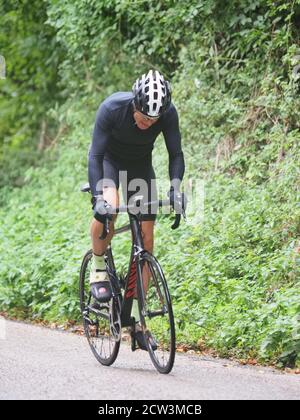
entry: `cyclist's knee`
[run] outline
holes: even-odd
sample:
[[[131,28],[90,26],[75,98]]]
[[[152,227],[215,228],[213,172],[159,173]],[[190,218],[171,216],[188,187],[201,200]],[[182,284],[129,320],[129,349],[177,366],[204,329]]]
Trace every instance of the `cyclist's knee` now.
[[[96,238],[98,239],[101,234],[102,233],[105,220],[105,217],[103,217],[103,220],[104,221],[93,218],[91,224],[90,228],[91,236]],[[117,216],[118,215],[113,215],[113,219],[109,224],[109,235],[112,236],[113,236],[114,232],[114,224],[116,220]]]
[[[118,207],[119,205],[119,194],[117,189],[113,187],[106,187],[105,189],[104,187],[103,195],[104,199],[114,208]]]

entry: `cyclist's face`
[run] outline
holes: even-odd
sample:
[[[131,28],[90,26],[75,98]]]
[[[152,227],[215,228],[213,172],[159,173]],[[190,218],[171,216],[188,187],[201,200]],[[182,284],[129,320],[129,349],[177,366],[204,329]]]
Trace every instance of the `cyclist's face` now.
[[[134,111],[134,114],[133,114],[136,124],[140,129],[145,130],[147,129],[158,121],[159,117],[157,118],[150,118],[138,111]]]

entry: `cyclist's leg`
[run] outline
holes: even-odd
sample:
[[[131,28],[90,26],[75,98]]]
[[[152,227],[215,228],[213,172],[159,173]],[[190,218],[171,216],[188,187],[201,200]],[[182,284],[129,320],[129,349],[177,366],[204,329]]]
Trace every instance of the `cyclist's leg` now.
[[[148,252],[153,253],[154,239],[154,226],[156,218],[156,209],[152,209],[149,207],[146,213],[141,215],[141,221],[142,219],[141,225],[144,247]],[[145,180],[147,184],[148,196],[144,198],[149,202],[158,200],[157,193],[156,178],[154,170],[152,164],[146,175]],[[146,282],[145,287],[147,290],[147,278],[148,276],[146,272],[144,275],[143,273],[144,282]]]
[[[143,159],[143,162],[135,162],[135,164],[127,167],[127,179],[125,183],[122,179],[122,188],[125,201],[131,202],[134,196],[136,197],[142,195],[143,197],[143,201],[150,201],[156,199],[156,185],[155,188],[155,196],[152,196],[151,191],[151,179],[155,179],[155,175],[151,161],[151,155],[147,158]],[[147,213],[142,215],[141,216],[141,226],[144,248],[150,252],[153,250],[153,235],[155,219],[156,214],[149,214],[151,209],[147,209]],[[134,296],[132,311],[132,315],[135,319],[136,322],[135,327],[135,338],[137,341],[139,347],[143,350],[147,350],[147,346],[145,340],[140,321],[139,305],[137,299],[138,295],[137,290],[137,284],[136,286]],[[143,269],[143,283],[145,292],[147,292],[149,279],[148,268]],[[153,351],[157,348],[156,343],[154,343]]]
[[[128,168],[126,191],[123,181],[122,183],[123,197],[126,192],[127,202],[132,202],[133,198],[139,196],[143,196],[143,202],[157,201],[157,195],[156,176],[152,165],[151,156],[143,159],[142,163],[137,163]],[[146,223],[144,224],[143,235],[144,240],[148,245],[146,249],[150,251],[153,247],[153,228],[156,216],[157,209],[149,207],[142,209],[144,210],[141,216],[142,226],[144,221],[146,222],[151,221],[151,224]]]
[[[155,173],[152,166],[151,157],[149,157],[149,160],[145,159],[143,165],[139,164],[128,170],[127,196],[128,202],[133,195],[144,195],[144,200],[142,201],[148,202],[157,200],[157,189],[155,179]],[[151,253],[153,252],[154,236],[154,227],[156,216],[156,210],[149,207],[141,216],[141,226],[144,248]],[[145,265],[143,272],[144,288],[147,292],[150,275],[146,266]],[[136,191],[131,190],[130,182],[135,179],[139,179],[143,181]],[[135,290],[135,298],[137,295],[137,290]],[[124,194],[124,186],[122,184],[123,190]]]
[[[154,239],[154,228],[155,220],[142,220],[141,224],[142,236],[145,250],[150,251],[148,252],[153,253]]]
[[[92,265],[90,275],[91,295],[99,302],[107,302],[111,297],[112,291],[108,284],[109,280],[108,274],[106,270],[104,255],[107,248],[114,234],[114,221],[117,215],[113,215],[113,220],[110,224],[109,232],[105,239],[99,239],[103,231],[103,223],[93,218],[91,225],[91,235],[93,252]],[[104,159],[103,165],[104,171],[104,179],[109,181],[103,185],[103,197],[108,203],[114,207],[119,206],[118,183],[118,168],[110,162]]]
[[[149,207],[146,213],[141,215],[142,222],[141,224],[144,247],[148,252],[153,253],[154,241],[154,226],[156,218],[156,209],[152,209]],[[151,167],[147,175],[146,180],[148,187],[148,197],[146,197],[148,202],[157,200],[157,193],[156,178],[154,170],[151,164]],[[143,279],[144,289],[147,294],[149,280],[151,275],[147,264],[145,264],[143,270]]]
[[[154,227],[155,221],[148,220],[146,221],[142,221],[141,226],[144,245],[145,250],[146,250],[151,253],[153,253],[154,235]],[[143,269],[143,277],[144,289],[146,293],[148,289],[148,285],[151,274],[150,273],[147,265],[145,265]]]
[[[155,209],[151,209],[150,206],[145,213],[141,215],[141,229],[143,241],[144,249],[153,254],[154,236],[154,228],[156,216]],[[148,202],[157,200],[157,192],[155,180],[155,174],[152,166],[146,173],[143,178],[146,182],[147,186],[147,191],[143,200]],[[135,337],[137,341],[139,347],[143,350],[147,350],[147,346],[144,334],[142,330],[142,326],[140,322],[140,317],[135,315],[136,320],[138,320],[135,327]],[[149,286],[149,282],[151,278],[151,273],[147,264],[144,264],[142,271],[143,286],[146,297]],[[153,351],[157,350],[157,344],[151,334],[148,334],[148,339]],[[135,293],[135,298],[137,298],[137,287]],[[135,304],[136,309],[138,304]]]
[[[110,224],[110,230],[107,236],[104,240],[99,239],[103,231],[104,224],[93,218],[91,225],[91,230],[92,246],[94,254],[99,255],[103,255],[105,252],[114,234],[114,222],[116,219],[117,215],[113,215],[113,220]],[[104,198],[111,206],[115,207],[119,207],[119,198],[118,189],[111,187],[107,187],[109,188],[104,188],[103,194]]]
[[[116,207],[119,205],[119,196],[118,192],[119,184],[119,170],[118,165],[109,160],[104,159],[103,164],[103,169],[104,179],[112,180],[112,184],[104,185],[103,190],[103,194],[104,198],[111,206]],[[94,254],[99,255],[103,255],[105,252],[113,236],[114,232],[114,222],[117,215],[113,215],[113,221],[110,225],[110,232],[104,240],[99,239],[103,231],[103,224],[94,218],[91,223],[91,230],[92,246]]]

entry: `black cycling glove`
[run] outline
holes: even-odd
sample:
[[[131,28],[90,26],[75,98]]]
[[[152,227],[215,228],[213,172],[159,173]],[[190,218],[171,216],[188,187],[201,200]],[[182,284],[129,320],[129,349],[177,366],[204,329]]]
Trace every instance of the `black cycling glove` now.
[[[95,219],[102,223],[105,223],[106,219],[107,218],[112,219],[112,208],[103,197],[102,195],[97,195],[99,196],[93,196],[91,200]]]

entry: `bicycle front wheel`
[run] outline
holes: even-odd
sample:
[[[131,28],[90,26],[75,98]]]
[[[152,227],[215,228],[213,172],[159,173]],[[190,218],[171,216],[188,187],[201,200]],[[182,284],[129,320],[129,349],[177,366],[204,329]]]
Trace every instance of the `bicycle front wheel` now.
[[[176,343],[175,342],[175,327],[171,300],[166,280],[159,264],[155,257],[146,251],[140,257],[138,263],[138,273],[139,275],[138,288],[140,316],[140,320],[150,358],[157,370],[161,373],[167,374],[171,371],[174,364]]]
[[[85,334],[87,338],[91,349],[94,355],[99,362],[104,365],[109,366],[116,360],[119,350],[121,338],[121,324],[120,317],[121,303],[118,296],[113,297],[108,303],[98,303],[91,297],[89,280],[91,265],[92,251],[89,251],[84,257],[81,268],[80,275],[80,303]]]

